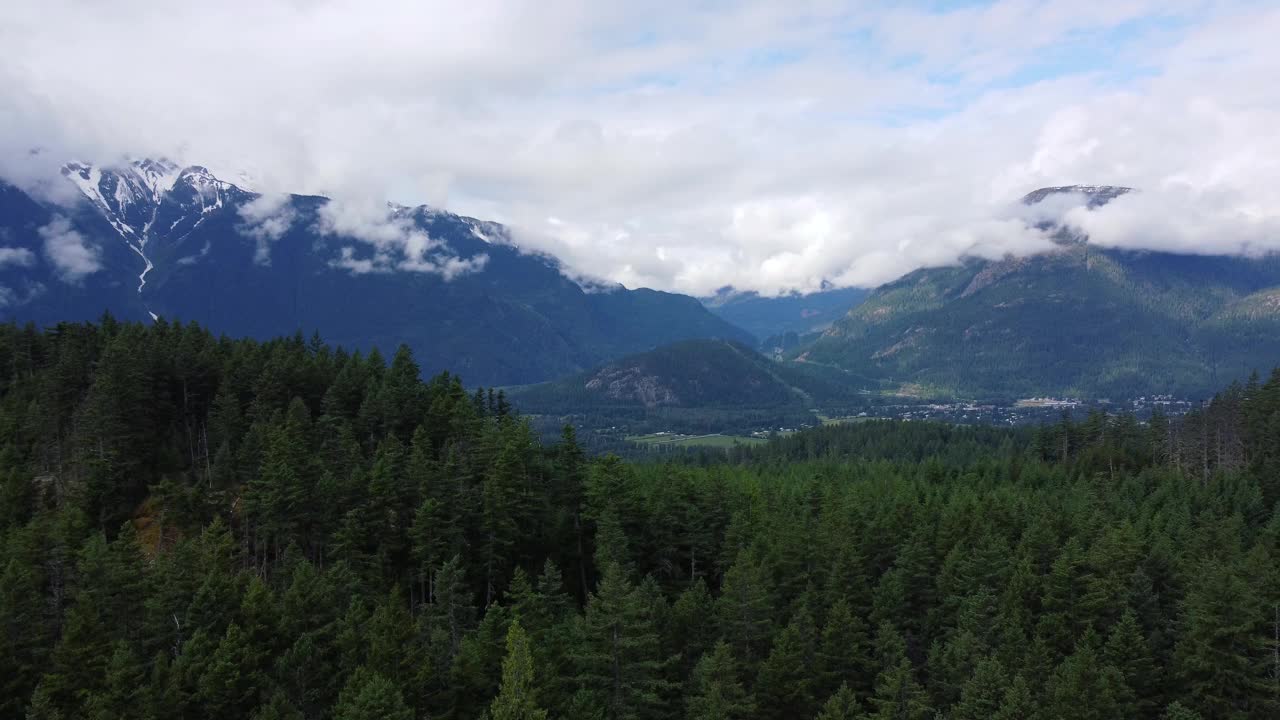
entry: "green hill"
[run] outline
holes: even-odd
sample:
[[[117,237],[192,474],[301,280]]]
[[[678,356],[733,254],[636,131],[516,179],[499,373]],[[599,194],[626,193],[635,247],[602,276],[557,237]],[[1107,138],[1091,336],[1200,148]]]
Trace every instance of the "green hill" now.
[[[794,353],[799,361],[837,367],[883,381],[907,393],[936,396],[955,395],[1001,398],[1046,394],[1098,397],[1126,397],[1156,393],[1201,395],[1280,359],[1280,259],[1191,256],[1103,249],[1078,241],[1064,243],[1052,253],[997,261],[970,260],[959,266],[920,270],[880,288],[810,346]]]
[[[860,387],[856,380],[842,370],[791,362],[775,362],[736,342],[720,340],[692,340],[675,343],[615,361],[594,370],[552,382],[510,389],[510,397],[525,411],[539,413],[608,408],[771,408],[790,407],[804,409],[856,394]]]

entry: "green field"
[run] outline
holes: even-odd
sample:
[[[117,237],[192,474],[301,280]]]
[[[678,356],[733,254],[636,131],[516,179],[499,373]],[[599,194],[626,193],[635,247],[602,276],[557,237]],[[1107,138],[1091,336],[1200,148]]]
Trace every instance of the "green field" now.
[[[761,444],[768,442],[763,438],[717,434],[693,436],[669,433],[659,433],[646,435],[628,436],[627,440],[638,444],[650,446],[664,446],[730,448],[737,445],[748,445]]]
[[[879,419],[881,418],[870,416],[852,416],[830,417],[818,413],[817,418],[824,425],[835,425],[862,422]]]

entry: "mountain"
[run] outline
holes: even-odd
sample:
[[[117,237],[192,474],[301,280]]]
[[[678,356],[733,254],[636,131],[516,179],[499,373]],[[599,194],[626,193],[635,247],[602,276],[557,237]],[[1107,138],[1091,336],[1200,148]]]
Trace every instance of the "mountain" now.
[[[454,370],[472,383],[501,385],[534,382],[573,373],[617,357],[682,339],[719,337],[750,343],[751,335],[707,311],[692,297],[644,289],[584,287],[567,276],[554,258],[519,248],[505,227],[424,206],[351,209],[317,196],[264,197],[218,178],[204,168],[146,159],[107,169],[79,163],[67,165],[62,174],[79,192],[74,202],[46,202],[0,182],[0,318],[50,325],[59,321],[96,318],[106,309],[120,317],[192,320],[229,335],[265,338],[287,332],[320,333],[326,340],[351,348],[390,350],[408,343],[424,371]]]
[[[582,409],[623,408],[778,408],[783,407],[812,408],[817,398],[825,401],[847,398],[857,393],[859,384],[842,371],[800,363],[780,363],[769,359],[743,344],[731,341],[702,339],[678,342],[616,360],[598,368],[556,381],[508,390],[512,399],[520,409],[533,413],[563,412]]]
[[[1157,393],[1204,395],[1232,380],[1272,366],[1280,355],[1280,257],[1191,256],[1100,248],[1066,228],[1058,228],[1056,249],[1045,254],[994,261],[970,259],[957,266],[919,270],[878,289],[795,357],[804,362],[828,365],[895,385],[905,392],[930,396],[1022,397],[1040,395],[1069,395],[1085,397],[1129,397]],[[1094,207],[1129,192],[1127,187],[1071,186],[1038,190],[1023,200],[1030,205],[1070,192]]]
[[[808,294],[792,293],[769,297],[753,292],[739,292],[726,287],[711,297],[701,299],[703,304],[714,313],[729,322],[748,331],[757,337],[763,350],[771,351],[775,348],[785,349],[798,345],[804,336],[822,332],[865,298],[871,291],[859,288],[830,289]]]

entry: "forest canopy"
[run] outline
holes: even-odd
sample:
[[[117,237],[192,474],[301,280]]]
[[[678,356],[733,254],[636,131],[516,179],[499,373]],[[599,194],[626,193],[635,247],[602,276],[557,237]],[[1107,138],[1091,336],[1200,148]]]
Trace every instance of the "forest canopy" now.
[[[1028,431],[878,421],[806,432],[711,463],[636,463],[585,454],[569,426],[558,442],[543,444],[500,392],[468,389],[450,373],[423,381],[411,353],[348,352],[299,336],[264,342],[216,337],[197,325],[120,323],[108,317],[96,324],[63,324],[47,330],[0,324],[0,718],[301,718],[840,719],[1273,718],[1280,707],[1280,375],[1227,389],[1205,409],[1181,418],[1092,415]]]

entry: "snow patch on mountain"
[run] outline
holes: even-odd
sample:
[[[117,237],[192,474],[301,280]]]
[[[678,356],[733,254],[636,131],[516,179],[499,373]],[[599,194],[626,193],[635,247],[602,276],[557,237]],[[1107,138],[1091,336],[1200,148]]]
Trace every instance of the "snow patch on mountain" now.
[[[138,294],[143,293],[147,276],[155,267],[147,251],[148,244],[157,238],[178,241],[199,227],[207,217],[226,206],[228,195],[232,193],[248,194],[234,184],[221,180],[203,166],[182,166],[165,159],[144,159],[102,168],[83,162],[68,163],[61,171],[100,212],[133,252],[139,256],[143,266],[138,278]]]

